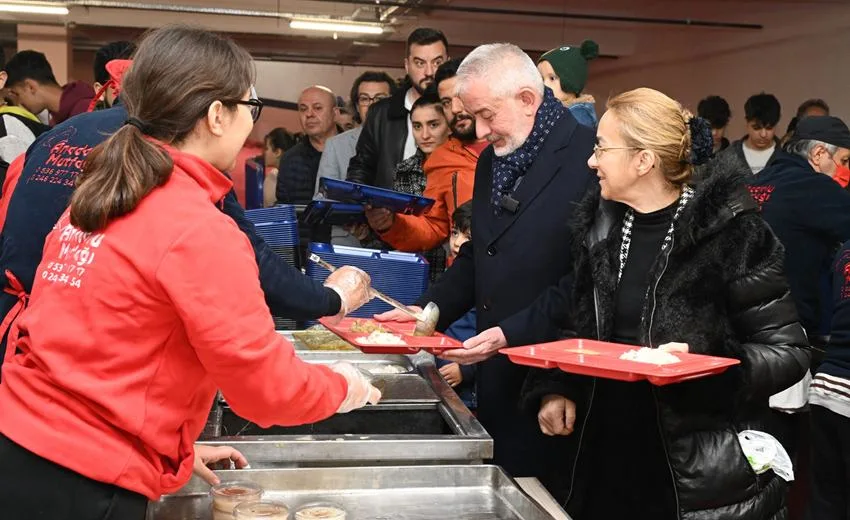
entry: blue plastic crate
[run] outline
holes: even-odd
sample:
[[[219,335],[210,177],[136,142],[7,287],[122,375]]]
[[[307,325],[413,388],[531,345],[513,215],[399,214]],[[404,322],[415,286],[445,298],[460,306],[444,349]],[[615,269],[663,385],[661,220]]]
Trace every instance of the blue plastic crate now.
[[[270,246],[288,246],[295,247],[299,245],[298,221],[284,221],[282,222],[268,222],[255,224],[255,228],[257,232],[266,242]]]
[[[372,277],[372,287],[408,305],[412,305],[427,290],[429,279],[429,263],[421,255],[412,253],[391,252],[318,243],[310,243],[309,251],[316,254],[329,263],[338,267],[349,265],[362,269]],[[350,315],[360,317],[370,317],[374,314],[388,311],[392,307],[377,298],[372,300]],[[315,280],[322,282],[328,277],[329,272],[317,264],[307,261],[306,274]]]
[[[294,205],[278,205],[273,207],[267,208],[250,209],[245,212],[246,218],[255,224],[262,223],[276,222],[295,221],[297,220],[296,210]]]

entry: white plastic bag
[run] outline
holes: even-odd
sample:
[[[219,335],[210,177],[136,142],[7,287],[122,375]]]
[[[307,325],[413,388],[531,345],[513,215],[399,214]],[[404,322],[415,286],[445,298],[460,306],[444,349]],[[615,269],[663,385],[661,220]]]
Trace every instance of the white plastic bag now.
[[[808,394],[809,388],[812,378],[811,372],[807,371],[803,379],[791,387],[781,392],[770,397],[769,402],[770,408],[779,411],[787,413],[794,413],[801,410],[807,406],[808,402]]]
[[[758,474],[764,473],[770,469],[778,476],[787,482],[794,480],[793,465],[787,452],[778,440],[771,435],[763,432],[752,430],[745,430],[738,434],[740,445],[753,470]]]

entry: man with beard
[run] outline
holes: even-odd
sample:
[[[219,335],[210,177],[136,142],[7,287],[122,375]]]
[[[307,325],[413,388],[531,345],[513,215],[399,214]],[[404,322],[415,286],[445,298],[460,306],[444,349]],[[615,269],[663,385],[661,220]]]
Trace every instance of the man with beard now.
[[[513,44],[488,44],[474,49],[458,68],[455,87],[465,110],[474,115],[477,135],[490,143],[477,162],[472,203],[472,240],[462,245],[455,261],[438,283],[432,285],[418,303],[434,302],[441,309],[437,330],[443,330],[473,307],[477,309],[477,331],[482,334],[464,343],[464,348],[445,352],[443,358],[464,364],[477,363],[476,382],[479,420],[494,440],[494,461],[515,477],[537,476],[556,498],[565,499],[569,476],[564,474],[573,450],[573,439],[544,436],[534,415],[520,412],[520,394],[528,369],[514,364],[496,348],[496,331],[506,345],[523,345],[555,340],[562,334],[549,322],[530,322],[522,311],[572,268],[571,229],[574,207],[597,178],[586,164],[595,144],[595,131],[579,123],[545,85],[532,59]],[[558,315],[556,323],[566,322],[568,308],[563,301],[544,297],[541,305]],[[401,310],[379,315],[382,320],[411,321]]]
[[[370,108],[356,147],[356,155],[349,161],[347,180],[359,183],[392,189],[394,182],[394,172],[397,164],[417,153],[409,113],[413,104],[433,81],[438,68],[447,58],[448,41],[441,31],[429,28],[418,28],[411,33],[407,40],[407,54],[404,64],[407,75],[406,88],[402,88],[390,98],[376,103]]]
[[[445,62],[437,71],[435,80],[444,111],[449,119],[452,134],[448,141],[433,152],[423,166],[427,181],[423,195],[436,201],[431,210],[423,216],[397,215],[383,208],[368,209],[366,213],[370,226],[380,234],[381,239],[399,250],[412,252],[429,250],[440,245],[448,239],[452,227],[451,216],[458,207],[472,198],[475,170],[479,155],[490,144],[485,140],[477,139],[474,117],[466,112],[461,101],[455,94],[456,72],[462,60],[455,59]]]

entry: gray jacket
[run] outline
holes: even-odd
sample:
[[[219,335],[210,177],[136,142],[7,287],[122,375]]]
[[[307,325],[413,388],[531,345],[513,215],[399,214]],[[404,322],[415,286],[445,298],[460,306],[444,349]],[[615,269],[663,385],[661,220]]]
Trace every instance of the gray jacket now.
[[[362,127],[358,127],[332,137],[326,141],[324,150],[319,165],[314,194],[314,198],[319,198],[318,193],[320,178],[325,177],[341,180],[346,179],[349,162],[356,152],[356,145],[362,131]]]
[[[362,131],[362,127],[358,127],[332,137],[326,141],[324,150],[319,165],[314,192],[314,200],[323,198],[318,192],[320,179],[324,177],[341,180],[346,180],[349,161],[356,153],[356,145]],[[355,247],[361,247],[360,242],[340,226],[333,226],[331,242],[335,245],[343,245]]]

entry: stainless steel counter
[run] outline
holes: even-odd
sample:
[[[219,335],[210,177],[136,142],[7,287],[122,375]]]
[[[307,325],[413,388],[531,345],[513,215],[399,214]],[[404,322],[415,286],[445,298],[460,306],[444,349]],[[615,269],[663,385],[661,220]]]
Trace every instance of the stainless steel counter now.
[[[264,498],[282,501],[294,510],[300,506],[318,501],[331,501],[347,510],[347,520],[439,520],[454,519],[477,520],[549,520],[554,518],[524,492],[497,466],[458,466],[426,466],[315,468],[227,471],[218,473],[222,480],[249,480],[262,486],[265,491]],[[212,520],[209,486],[195,478],[186,487],[177,494],[166,497],[148,507],[147,520]]]
[[[358,351],[309,351],[288,332],[280,332],[295,344],[298,355],[307,362],[327,364],[339,360],[344,360],[368,371],[377,369],[374,376],[383,387],[384,397],[380,404],[345,414],[338,414],[317,424],[299,427],[275,427],[263,429],[239,417],[222,401],[212,409],[202,442],[209,444],[226,444],[241,450],[254,468],[287,468],[311,466],[430,464],[479,464],[493,456],[493,441],[480,424],[440,376],[430,355],[423,353],[413,356],[366,355]],[[387,370],[401,372],[396,374],[382,373]]]

